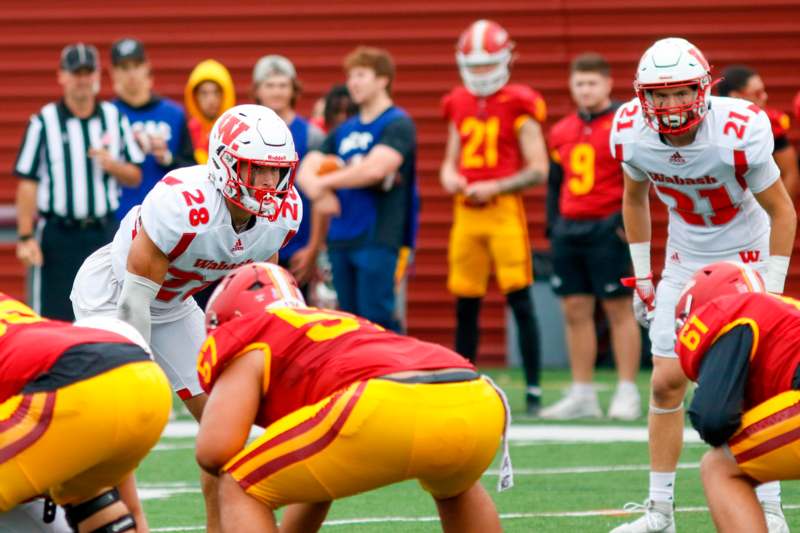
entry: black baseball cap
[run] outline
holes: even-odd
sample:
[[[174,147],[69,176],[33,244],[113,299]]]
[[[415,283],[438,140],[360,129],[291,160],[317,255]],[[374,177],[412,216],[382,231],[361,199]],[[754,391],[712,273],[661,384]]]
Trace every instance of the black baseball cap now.
[[[81,43],[66,45],[61,53],[60,68],[67,71],[74,72],[80,69],[85,68],[93,71],[98,69],[98,54],[97,50],[94,46]]]
[[[131,38],[124,38],[113,43],[111,50],[111,59],[112,65],[117,65],[126,60],[133,60],[143,62],[146,60],[146,56],[143,44],[138,40]]]

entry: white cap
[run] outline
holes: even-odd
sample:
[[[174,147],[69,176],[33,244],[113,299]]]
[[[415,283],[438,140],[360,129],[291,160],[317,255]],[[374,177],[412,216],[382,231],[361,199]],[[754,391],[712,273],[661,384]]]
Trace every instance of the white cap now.
[[[253,70],[253,83],[257,84],[262,82],[271,75],[276,74],[284,75],[292,79],[296,79],[296,71],[294,66],[288,58],[280,55],[266,55],[259,59]]]

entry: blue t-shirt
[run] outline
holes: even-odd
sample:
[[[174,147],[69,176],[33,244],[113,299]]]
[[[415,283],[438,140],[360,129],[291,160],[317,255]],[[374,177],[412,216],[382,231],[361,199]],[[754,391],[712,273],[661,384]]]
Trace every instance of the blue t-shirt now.
[[[341,214],[331,220],[328,237],[330,247],[350,246],[370,242],[385,244],[396,248],[414,245],[418,223],[419,198],[416,181],[416,134],[414,124],[405,111],[393,105],[370,123],[362,123],[358,115],[352,117],[335,129],[328,137],[322,147],[323,152],[336,154],[348,165],[364,157],[376,144],[384,144],[399,152],[404,159],[395,176],[388,176],[383,182],[371,187],[352,189],[340,189],[336,191],[341,207]]]
[[[297,232],[279,252],[279,258],[283,261],[287,260],[308,243],[310,236],[311,204],[305,195],[297,188],[299,194],[303,205],[303,216]],[[308,121],[296,115],[289,128],[294,140],[295,147],[299,160],[302,160],[308,151],[309,137],[309,125]]]
[[[135,136],[137,132],[154,133],[159,134],[167,140],[167,145],[173,156],[173,164],[169,167],[164,167],[158,164],[153,155],[148,154],[141,165],[142,175],[142,182],[138,187],[130,188],[122,186],[119,202],[119,207],[116,214],[120,221],[131,208],[142,203],[146,195],[159,180],[171,169],[195,163],[192,160],[186,160],[186,142],[191,143],[188,137],[185,114],[183,108],[171,100],[154,95],[150,101],[141,107],[133,107],[119,99],[112,100],[118,109],[128,118]]]

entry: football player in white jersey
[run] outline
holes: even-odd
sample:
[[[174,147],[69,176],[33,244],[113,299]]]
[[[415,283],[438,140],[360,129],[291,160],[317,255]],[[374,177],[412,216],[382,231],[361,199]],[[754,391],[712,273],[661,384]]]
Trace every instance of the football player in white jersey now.
[[[75,279],[71,297],[76,318],[99,315],[117,316],[135,326],[150,344],[155,358],[167,375],[174,389],[195,418],[199,420],[206,398],[197,379],[196,359],[205,338],[204,313],[190,296],[243,264],[268,260],[276,263],[278,251],[296,232],[302,217],[302,205],[293,184],[293,173],[298,160],[291,134],[285,123],[270,108],[254,105],[239,105],[228,110],[217,120],[210,135],[208,164],[172,170],[147,195],[142,205],[132,209],[122,221],[113,241],[87,258]],[[216,490],[210,477],[203,476],[203,491],[206,498],[209,531],[217,531]]]
[[[684,39],[670,38],[657,41],[644,53],[638,66],[634,86],[637,97],[619,108],[613,123],[610,144],[613,155],[624,167],[623,217],[635,273],[634,309],[639,321],[650,328],[653,362],[649,424],[650,461],[650,494],[644,506],[645,514],[637,520],[618,527],[613,532],[675,532],[673,508],[675,472],[681,449],[684,419],[683,402],[687,383],[674,350],[675,337],[674,310],[681,290],[698,268],[715,261],[734,260],[750,263],[764,275],[770,292],[782,293],[795,235],[796,214],[771,155],[773,143],[769,120],[764,112],[746,100],[710,96],[712,82],[708,63],[696,47]],[[651,224],[648,196],[651,184],[670,212],[665,265],[657,291],[653,285],[650,256]],[[771,484],[760,487],[759,494],[771,531],[788,531],[780,506],[780,486]]]

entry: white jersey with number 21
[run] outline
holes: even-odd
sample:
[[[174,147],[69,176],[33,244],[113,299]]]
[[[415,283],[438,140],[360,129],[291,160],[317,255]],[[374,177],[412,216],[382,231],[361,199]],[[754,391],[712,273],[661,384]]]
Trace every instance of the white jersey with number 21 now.
[[[752,195],[767,189],[780,178],[780,172],[772,157],[774,143],[768,116],[756,106],[745,100],[711,96],[709,112],[699,126],[695,140],[690,145],[677,147],[665,143],[659,134],[647,126],[643,118],[639,99],[633,99],[619,108],[613,121],[610,145],[614,157],[621,162],[626,174],[636,181],[651,180],[659,199],[669,208],[668,247],[701,255],[726,255],[753,248],[769,234],[769,218]]]

